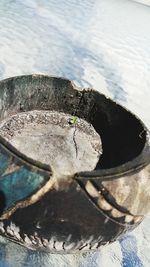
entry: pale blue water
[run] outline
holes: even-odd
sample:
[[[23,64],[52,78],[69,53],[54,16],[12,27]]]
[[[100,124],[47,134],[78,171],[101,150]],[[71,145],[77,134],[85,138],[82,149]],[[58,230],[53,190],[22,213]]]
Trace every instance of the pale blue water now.
[[[73,80],[78,85],[89,87],[93,87],[111,97],[134,112],[150,127],[150,16],[150,7],[145,5],[147,0],[142,1],[144,5],[133,1],[121,0],[56,0],[0,0],[0,79],[21,74],[41,73],[58,76],[62,76]],[[113,244],[103,248],[100,251],[91,253],[74,255],[53,255],[42,253],[30,252],[23,248],[1,239],[0,252],[0,266],[4,267],[41,266],[45,267],[49,266],[102,267],[117,267],[121,266],[126,267],[150,267],[150,216],[147,216],[142,224],[133,232],[128,234]]]

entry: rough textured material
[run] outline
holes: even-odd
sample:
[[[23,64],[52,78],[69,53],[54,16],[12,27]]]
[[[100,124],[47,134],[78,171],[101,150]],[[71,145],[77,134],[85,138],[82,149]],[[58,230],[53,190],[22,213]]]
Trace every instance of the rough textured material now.
[[[16,148],[27,156],[43,163],[50,165],[52,169],[58,176],[63,175],[73,175],[77,172],[85,171],[89,171],[94,169],[102,153],[101,141],[99,136],[91,125],[84,120],[77,117],[77,122],[71,123],[72,116],[63,113],[43,111],[31,111],[17,114],[13,116],[6,121],[0,124],[0,135],[5,138]]]
[[[34,250],[44,250],[50,252],[60,252],[65,253],[69,252],[96,249],[103,245],[114,241],[122,234],[135,228],[142,220],[149,207],[149,172],[150,151],[148,130],[138,118],[128,111],[103,95],[91,89],[84,89],[78,88],[71,82],[65,79],[50,77],[42,75],[30,75],[11,78],[0,83],[0,118],[2,122],[1,134],[8,139],[0,138],[1,182],[6,189],[0,192],[1,200],[1,206],[0,231],[2,235],[15,242]],[[36,157],[29,153],[29,149],[37,153],[37,144],[31,143],[31,147],[26,146],[26,140],[20,151],[20,141],[18,137],[23,134],[25,140],[25,135],[36,135],[40,132],[40,153]],[[50,141],[48,134],[49,130],[53,136],[49,147],[59,162],[62,158],[60,154],[56,153],[55,148],[62,146],[61,152],[65,161],[61,167],[54,161],[51,154],[49,160],[43,155],[50,149],[44,144]],[[19,179],[19,166],[21,173],[27,172],[26,182],[31,174],[36,177],[35,184],[30,184],[30,191]],[[17,200],[17,193],[14,201],[8,193],[11,187],[11,183],[8,184],[7,175],[12,178],[15,190],[22,193]],[[74,173],[79,154],[84,160],[84,168],[90,168],[90,170]],[[63,171],[70,167],[71,157],[67,159],[64,155],[70,151],[76,161],[70,176]],[[83,145],[86,154],[92,158],[90,165],[83,155]],[[101,149],[99,136],[101,137],[103,152],[99,160]],[[56,143],[56,131],[61,141]],[[9,143],[15,144],[19,141],[17,149]],[[132,185],[136,188],[133,195]],[[9,202],[9,208],[4,204]],[[84,136],[82,140],[80,134]],[[58,174],[55,169],[59,170]]]
[[[57,75],[67,77],[74,80],[84,87],[92,87],[99,90],[109,96],[136,113],[150,127],[150,114],[149,110],[150,96],[150,77],[149,73],[150,59],[150,52],[149,48],[150,40],[150,19],[149,8],[132,1],[105,0],[97,1],[74,1],[57,1],[47,0],[43,1],[37,0],[17,1],[2,0],[0,11],[0,56],[1,60],[0,65],[0,78],[10,77],[16,75],[31,73],[44,73]],[[150,217],[146,216],[145,220],[136,230],[125,235],[118,241],[95,252],[81,253],[67,255],[49,254],[36,251],[31,251],[11,242],[6,245],[0,242],[0,263],[1,267],[11,266],[20,267],[26,266],[31,267],[51,267],[49,266],[62,267],[104,267],[139,266],[150,267]]]
[[[119,206],[126,208],[132,214],[136,216],[142,216],[148,213],[150,209],[150,166],[146,166],[143,170],[139,171],[139,173],[133,175],[130,174],[125,177],[122,177],[122,179],[110,181],[108,182],[103,182],[104,187],[110,192],[113,198]],[[143,203],[147,203],[144,206]]]

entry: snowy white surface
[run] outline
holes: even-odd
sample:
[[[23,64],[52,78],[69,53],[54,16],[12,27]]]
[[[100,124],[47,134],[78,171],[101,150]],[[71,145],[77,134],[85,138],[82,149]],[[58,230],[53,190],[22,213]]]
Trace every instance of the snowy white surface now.
[[[150,0],[132,0],[138,3],[143,4],[149,6],[150,6]]]
[[[0,79],[21,74],[40,73],[62,76],[74,80],[76,84],[87,87],[91,86],[111,97],[137,114],[146,124],[150,129],[150,13],[149,0],[130,1],[126,0],[72,0],[68,1],[64,0],[0,0]],[[70,255],[51,255],[43,253],[30,252],[21,247],[5,241],[1,239],[0,252],[0,267],[13,266],[17,267],[28,266],[41,266],[45,267],[50,266],[55,267],[60,266],[65,267],[69,266],[76,267],[117,267],[121,266],[132,267],[150,267],[150,216],[147,216],[142,224],[134,232],[129,233],[113,244],[106,247],[97,252],[84,254]]]

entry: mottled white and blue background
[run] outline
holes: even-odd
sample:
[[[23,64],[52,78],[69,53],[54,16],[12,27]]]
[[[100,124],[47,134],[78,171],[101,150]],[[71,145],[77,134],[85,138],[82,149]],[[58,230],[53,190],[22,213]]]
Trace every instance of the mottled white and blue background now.
[[[127,0],[24,0],[0,0],[0,79],[23,74],[40,73],[58,76],[62,76],[74,80],[76,84],[86,87],[93,87],[109,96],[128,108],[139,116],[150,129],[150,0],[139,0],[135,1]],[[113,244],[103,248],[97,252],[73,255],[54,255],[29,251],[19,246],[0,238],[0,267],[79,267],[150,267],[150,216],[147,216],[144,221],[135,231],[124,236],[118,241]]]

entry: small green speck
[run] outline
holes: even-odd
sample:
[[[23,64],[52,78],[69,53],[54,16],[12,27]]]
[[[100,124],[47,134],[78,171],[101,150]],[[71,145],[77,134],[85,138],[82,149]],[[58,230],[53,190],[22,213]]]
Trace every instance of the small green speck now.
[[[78,121],[78,117],[76,116],[72,116],[69,121],[69,123],[73,125],[77,123]]]

